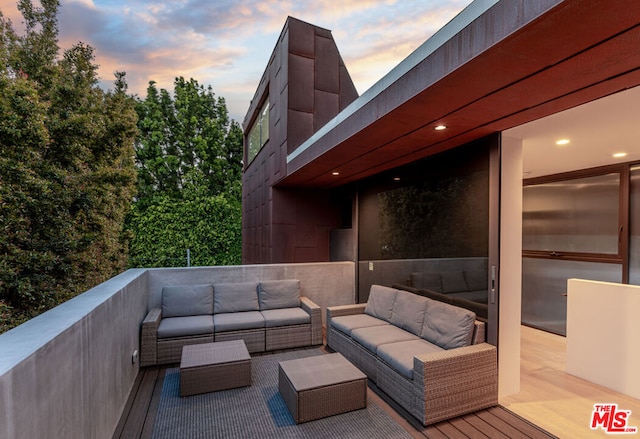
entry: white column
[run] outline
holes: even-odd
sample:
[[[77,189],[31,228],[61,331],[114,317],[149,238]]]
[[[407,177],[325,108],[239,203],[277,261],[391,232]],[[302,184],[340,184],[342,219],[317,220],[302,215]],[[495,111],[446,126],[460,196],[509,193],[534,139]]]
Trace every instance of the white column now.
[[[500,278],[499,322],[498,339],[499,397],[518,393],[520,389],[520,348],[522,264],[522,141],[517,139],[503,137],[501,154],[500,235]]]

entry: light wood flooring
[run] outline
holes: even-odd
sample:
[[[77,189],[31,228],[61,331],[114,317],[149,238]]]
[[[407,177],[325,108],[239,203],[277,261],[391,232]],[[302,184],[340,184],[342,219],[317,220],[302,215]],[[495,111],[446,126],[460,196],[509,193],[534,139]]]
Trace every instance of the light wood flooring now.
[[[640,400],[635,399],[581,379],[566,373],[566,338],[528,327],[521,326],[521,384],[519,393],[500,399],[500,404],[551,433],[563,439],[601,437],[610,437],[602,429],[590,430],[590,422],[594,404],[599,403],[617,403],[619,409],[631,410],[632,414],[628,426],[640,427]],[[633,435],[614,435],[614,437],[640,437],[640,433]]]

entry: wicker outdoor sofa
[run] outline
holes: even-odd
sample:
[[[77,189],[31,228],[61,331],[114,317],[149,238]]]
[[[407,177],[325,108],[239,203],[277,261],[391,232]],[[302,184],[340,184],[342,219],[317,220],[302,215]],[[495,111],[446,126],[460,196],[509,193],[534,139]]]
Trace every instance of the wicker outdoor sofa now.
[[[161,307],[152,308],[142,322],[140,366],[148,366],[180,362],[183,345],[223,341],[243,340],[250,353],[317,345],[322,345],[322,322],[321,307],[306,297],[300,296],[300,281],[296,279],[270,281],[164,286],[162,292]]]
[[[339,352],[367,375],[370,380],[425,426],[440,421],[496,405],[498,401],[497,349],[484,341],[485,323],[475,319],[473,312],[408,292],[378,285],[372,285],[367,303],[330,307],[326,309],[327,345],[333,350]]]

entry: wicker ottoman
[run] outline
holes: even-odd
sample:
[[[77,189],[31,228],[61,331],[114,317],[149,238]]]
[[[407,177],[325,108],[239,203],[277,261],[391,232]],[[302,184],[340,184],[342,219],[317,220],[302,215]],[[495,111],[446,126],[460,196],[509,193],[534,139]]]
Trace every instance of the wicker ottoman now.
[[[251,385],[251,359],[243,340],[218,342],[194,345],[188,345],[183,347],[180,369],[180,396],[187,396]]]
[[[279,391],[296,423],[301,423],[354,410],[366,408],[367,377],[340,354],[335,353],[307,358],[284,361],[279,363]]]

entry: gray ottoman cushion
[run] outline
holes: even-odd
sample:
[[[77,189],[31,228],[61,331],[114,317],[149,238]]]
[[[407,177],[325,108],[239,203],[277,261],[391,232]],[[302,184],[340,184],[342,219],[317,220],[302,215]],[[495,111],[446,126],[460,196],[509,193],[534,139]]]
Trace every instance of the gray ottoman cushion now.
[[[286,308],[294,308],[300,306],[300,280],[291,279],[289,280],[282,280],[264,281],[259,284],[259,300],[260,310],[264,310]]]
[[[194,285],[182,285],[164,286],[162,289],[162,318],[173,317],[192,316],[209,314],[213,314],[213,286],[209,284],[198,284]]]
[[[213,315],[201,315],[199,316],[173,317],[162,319],[158,327],[157,333],[158,339],[207,334],[213,334],[214,330]]]
[[[378,326],[354,329],[351,334],[352,339],[356,341],[361,345],[374,354],[376,354],[377,349],[380,345],[402,341],[415,340],[419,340],[420,338],[404,330],[392,325]]]
[[[443,349],[423,339],[384,344],[378,347],[377,353],[378,357],[393,369],[408,379],[413,379],[414,356],[432,352],[442,351]]]
[[[243,283],[222,283],[214,285],[214,313],[227,313],[253,311],[259,311],[258,294],[258,282],[245,282]]]
[[[335,317],[331,319],[331,326],[345,334],[350,336],[353,330],[359,328],[375,326],[389,325],[389,323],[383,320],[371,316],[367,314],[357,314],[355,315],[351,315]]]
[[[218,314],[214,314],[213,319],[216,333],[219,332],[243,330],[265,328],[265,319],[259,311],[249,311],[247,312],[226,313]]]
[[[274,327],[292,325],[308,324],[312,321],[310,315],[302,309],[298,307],[294,308],[276,309],[260,311],[264,318],[266,327]]]

